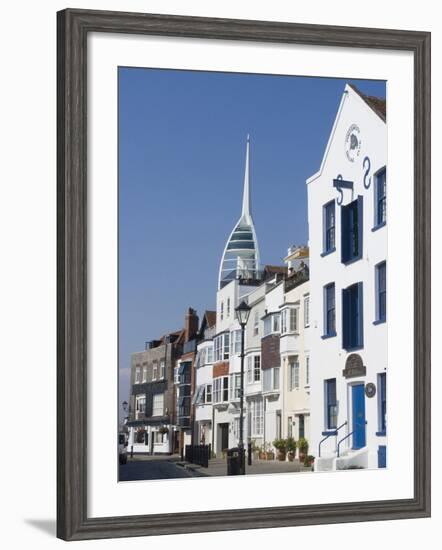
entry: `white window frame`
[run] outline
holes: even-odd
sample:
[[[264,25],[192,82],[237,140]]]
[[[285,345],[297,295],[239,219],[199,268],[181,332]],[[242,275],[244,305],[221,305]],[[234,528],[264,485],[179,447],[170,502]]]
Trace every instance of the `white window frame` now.
[[[165,360],[161,360],[160,363],[160,379],[165,379]]]
[[[224,403],[228,403],[229,399],[229,376],[222,376],[213,379],[213,395],[212,399],[214,404]]]
[[[152,416],[164,416],[164,393],[156,393],[158,394],[153,394],[152,403]],[[161,404],[155,403],[155,401],[157,401],[160,400]],[[161,413],[158,412],[161,410]]]
[[[306,387],[310,387],[310,356],[308,355],[306,355],[305,360],[305,385]]]
[[[251,437],[259,437],[263,435],[264,421],[263,402],[263,398],[259,399],[255,399],[250,402],[250,417],[251,419],[250,424]]]
[[[310,325],[310,296],[309,294],[304,296],[304,327],[308,328]]]
[[[135,371],[135,384],[137,384],[141,383],[141,366],[136,366]]]
[[[158,364],[156,363],[153,364],[152,375],[152,381],[156,381],[158,378]]]
[[[254,313],[254,317],[253,334],[255,336],[259,336],[259,312],[257,309]]]
[[[137,394],[135,400],[135,404],[136,412],[145,412],[146,408],[146,395],[144,394]]]
[[[229,399],[230,401],[234,401],[240,399],[241,383],[241,374],[239,373],[232,373],[231,375],[230,373],[229,390]]]
[[[147,364],[143,364],[142,369],[142,381],[143,383],[147,382],[147,371],[148,369]]]
[[[206,384],[205,393],[205,401],[203,401],[207,404],[211,404],[213,399],[212,388],[212,384]]]

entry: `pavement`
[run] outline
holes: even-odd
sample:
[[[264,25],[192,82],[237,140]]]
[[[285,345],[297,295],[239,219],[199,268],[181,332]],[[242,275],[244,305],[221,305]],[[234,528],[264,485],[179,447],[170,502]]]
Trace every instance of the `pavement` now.
[[[255,460],[250,466],[246,464],[246,475],[256,475],[282,473],[312,473],[312,467],[305,467],[297,459],[292,462],[272,460],[271,461],[261,460]],[[208,468],[186,462],[177,462],[178,466],[186,470],[190,471],[199,476],[227,476],[227,464],[226,459],[210,459]]]
[[[215,476],[227,476],[227,463],[226,459],[210,459],[208,469],[182,460],[179,455],[141,455],[135,454],[133,458],[128,458],[127,464],[119,466],[119,481],[149,480]],[[246,464],[246,475],[254,475],[284,473],[312,473],[312,467],[305,467],[297,459],[292,462],[272,460],[271,461],[261,460],[255,460],[250,466]]]

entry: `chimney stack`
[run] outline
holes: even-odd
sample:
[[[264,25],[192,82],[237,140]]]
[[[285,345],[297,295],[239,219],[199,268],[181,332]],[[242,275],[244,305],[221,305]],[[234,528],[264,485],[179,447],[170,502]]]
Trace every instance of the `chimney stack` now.
[[[199,319],[197,314],[195,310],[191,308],[189,308],[186,314],[185,319],[185,343],[191,340],[197,335],[198,331],[199,323]]]

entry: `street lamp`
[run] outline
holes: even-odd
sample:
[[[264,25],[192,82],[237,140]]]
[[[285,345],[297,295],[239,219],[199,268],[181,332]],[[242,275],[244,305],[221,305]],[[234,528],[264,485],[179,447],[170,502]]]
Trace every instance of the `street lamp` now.
[[[245,456],[244,449],[243,426],[244,422],[243,418],[244,400],[244,355],[245,329],[250,313],[251,309],[247,303],[244,300],[235,308],[237,319],[241,327],[241,360],[240,405],[239,439],[238,448],[239,446],[240,464],[240,474],[245,475]]]

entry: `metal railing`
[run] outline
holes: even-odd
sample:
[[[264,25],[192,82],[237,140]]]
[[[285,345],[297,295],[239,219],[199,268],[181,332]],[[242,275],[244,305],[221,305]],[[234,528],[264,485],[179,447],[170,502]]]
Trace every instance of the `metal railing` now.
[[[340,445],[347,439],[352,435],[354,434],[354,430],[349,433],[343,438],[338,442],[337,449],[337,456],[339,459],[340,455]]]
[[[333,436],[337,436],[340,429],[346,425],[347,425],[347,421],[346,421],[334,430],[329,433],[320,441],[318,449],[318,458],[322,457],[321,456],[321,446],[329,437]]]
[[[340,445],[347,439],[354,434],[357,430],[353,430],[349,433],[338,442],[337,449],[337,456],[339,459],[340,455]],[[367,425],[367,421],[366,420],[364,426]]]
[[[208,467],[208,465],[211,453],[211,445],[186,445],[185,450],[185,460],[188,462],[199,465],[206,468]]]

